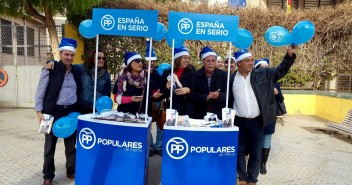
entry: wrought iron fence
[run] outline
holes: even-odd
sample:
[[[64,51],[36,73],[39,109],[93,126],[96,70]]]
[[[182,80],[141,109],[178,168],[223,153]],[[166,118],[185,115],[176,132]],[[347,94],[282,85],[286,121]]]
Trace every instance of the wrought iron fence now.
[[[16,24],[4,19],[0,19],[0,65],[41,65],[47,61],[51,56],[51,48],[49,38],[46,27],[42,25],[29,26],[27,25],[20,25]],[[62,35],[62,25],[57,25],[56,27],[58,32],[59,40],[61,39]]]
[[[342,92],[350,92],[351,94],[352,90],[352,74],[338,74],[337,78],[337,82],[336,86],[337,84],[336,90]]]

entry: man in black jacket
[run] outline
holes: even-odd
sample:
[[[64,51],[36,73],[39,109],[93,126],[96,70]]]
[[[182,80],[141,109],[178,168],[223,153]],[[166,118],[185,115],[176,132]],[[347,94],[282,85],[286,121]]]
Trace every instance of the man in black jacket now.
[[[49,114],[54,116],[54,122],[60,118],[65,116],[72,112],[77,111],[78,94],[80,91],[80,81],[77,70],[75,68],[72,64],[75,56],[75,49],[77,46],[76,40],[63,37],[59,47],[60,53],[60,62],[55,62],[53,70],[43,69],[40,77],[35,99],[35,109],[40,123],[44,119],[42,114]],[[44,155],[43,175],[44,180],[43,185],[51,185],[52,181],[55,176],[55,172],[54,157],[57,140],[58,138],[51,131],[49,134],[45,134]],[[74,179],[75,175],[75,170],[76,148],[75,150],[76,132],[70,136],[64,139],[66,160],[66,173],[68,178]]]
[[[208,47],[204,47],[200,54],[200,58],[203,63],[203,67],[195,72],[191,80],[191,99],[193,100],[195,109],[194,114],[194,119],[201,119],[209,112],[213,113],[217,115],[219,119],[222,119],[222,110],[226,105],[226,88],[227,76],[226,72],[216,67],[216,63],[217,55],[212,49]]]
[[[289,46],[288,50],[282,62],[275,68],[262,68],[257,70],[253,70],[254,63],[252,56],[248,50],[243,50],[235,52],[235,56],[238,68],[231,80],[232,88],[229,105],[233,104],[233,108],[236,110],[235,125],[239,127],[238,150],[237,170],[239,181],[239,185],[255,185],[258,180],[257,179],[259,172],[263,139],[263,127],[264,127],[276,120],[276,105],[274,95],[274,83],[286,75],[296,59],[295,50],[295,46]],[[245,152],[246,148],[249,152],[249,156],[248,165],[246,165],[245,156]]]

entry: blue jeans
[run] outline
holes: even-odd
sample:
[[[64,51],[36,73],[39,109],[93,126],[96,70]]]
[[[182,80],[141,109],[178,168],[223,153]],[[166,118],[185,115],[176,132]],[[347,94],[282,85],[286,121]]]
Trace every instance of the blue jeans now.
[[[261,148],[270,148],[271,146],[272,134],[265,134],[264,136],[263,143],[263,147]]]
[[[150,150],[162,150],[162,145],[163,135],[163,131],[161,131],[157,126],[157,130],[156,141],[154,144],[153,138],[151,133],[150,142]]]
[[[243,181],[256,183],[258,180],[259,171],[260,167],[261,157],[263,142],[264,129],[263,129],[260,117],[252,119],[241,118],[236,116],[235,121],[235,125],[239,127],[238,149],[237,170],[239,181]],[[249,152],[249,158],[247,165],[245,159],[246,147]]]
[[[156,123],[157,129],[156,138],[156,140],[155,144],[153,140],[152,133],[150,139],[150,144],[149,149],[153,151],[156,150],[162,150],[162,145],[163,135],[163,131],[161,131],[157,125],[157,121]],[[162,102],[154,102],[156,105],[156,109],[159,110],[161,103]]]

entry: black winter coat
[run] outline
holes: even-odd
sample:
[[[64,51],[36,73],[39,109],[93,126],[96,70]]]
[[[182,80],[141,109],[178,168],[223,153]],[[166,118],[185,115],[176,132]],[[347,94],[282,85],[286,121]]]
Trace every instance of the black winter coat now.
[[[204,71],[204,67],[195,72],[192,78],[191,87],[191,97],[195,107],[194,118],[197,119],[203,119],[207,112],[211,112],[217,114],[218,118],[222,120],[222,108],[225,108],[226,104],[226,95],[227,73],[224,71],[216,68],[211,78],[210,89],[208,86],[208,79]],[[216,90],[220,89],[220,94],[218,100],[210,99],[207,103],[206,99],[210,92],[218,91]]]
[[[264,127],[275,121],[277,117],[276,108],[276,104],[274,96],[274,84],[286,75],[293,64],[296,58],[295,53],[292,57],[286,54],[283,59],[281,63],[275,68],[261,68],[255,69],[251,72],[250,81],[259,106],[262,122]],[[230,94],[229,103],[230,107],[233,107],[233,92],[231,89]],[[233,84],[235,74],[237,73],[237,70],[231,78],[230,84]],[[232,87],[232,85],[229,86]]]
[[[276,119],[274,122],[270,124],[265,127],[264,128],[264,134],[273,134],[275,131],[276,123]],[[282,103],[284,99],[284,98],[281,91],[280,86],[277,82],[275,85],[275,87],[278,91],[278,93],[279,94],[275,95],[275,101],[278,102]]]

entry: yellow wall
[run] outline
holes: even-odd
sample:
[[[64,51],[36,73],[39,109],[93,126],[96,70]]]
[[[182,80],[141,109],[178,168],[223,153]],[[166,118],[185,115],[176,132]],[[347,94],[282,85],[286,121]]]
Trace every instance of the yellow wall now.
[[[64,37],[75,39],[77,42],[76,54],[75,55],[74,64],[78,64],[83,63],[82,56],[84,53],[84,45],[83,41],[79,36],[76,28],[71,24],[65,24],[64,31],[65,29],[64,34],[65,34]]]
[[[316,95],[295,94],[294,94],[284,94],[284,100],[288,114],[296,114],[311,115],[315,115],[316,109],[315,103],[316,101]]]
[[[328,96],[315,95],[311,94],[307,95],[308,94],[284,94],[285,99],[285,103],[288,114],[296,114],[311,115],[315,115],[334,122],[338,123],[342,122],[345,118],[347,114],[348,110],[352,109],[352,100],[332,97]]]
[[[325,96],[317,95],[316,96],[316,107],[317,107],[316,111],[316,115],[323,118],[339,123],[342,122],[345,118],[347,114],[348,110],[352,109],[352,100]]]

